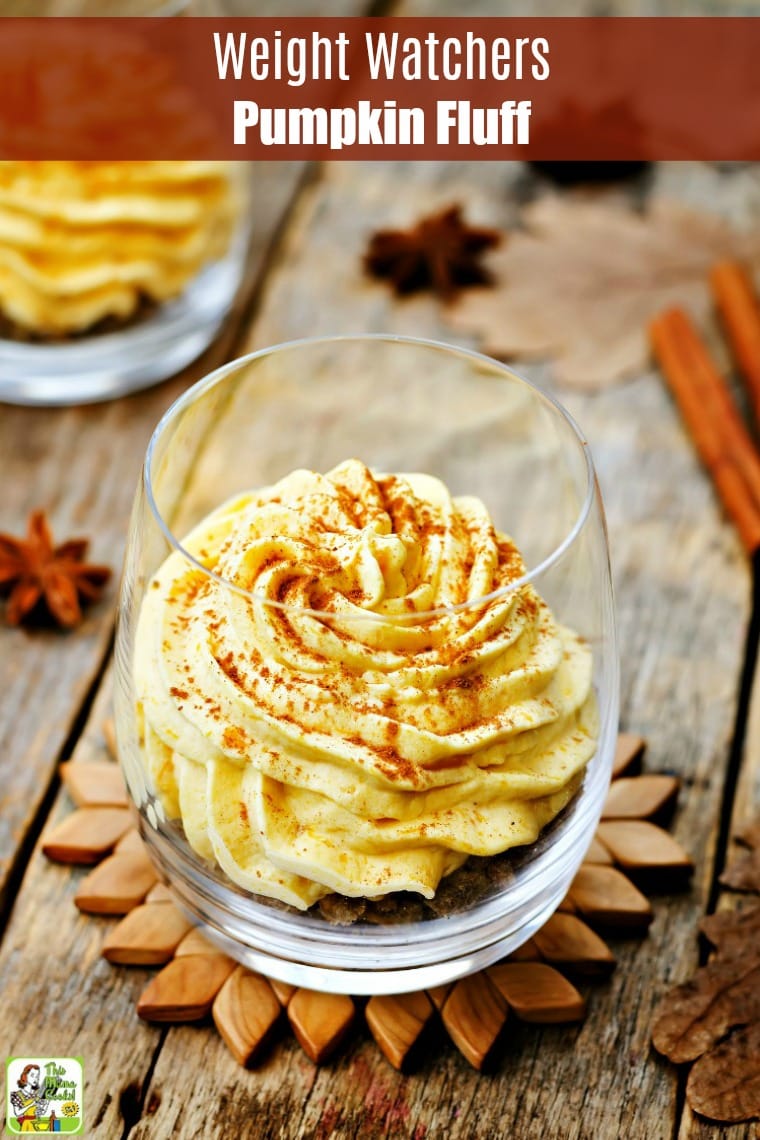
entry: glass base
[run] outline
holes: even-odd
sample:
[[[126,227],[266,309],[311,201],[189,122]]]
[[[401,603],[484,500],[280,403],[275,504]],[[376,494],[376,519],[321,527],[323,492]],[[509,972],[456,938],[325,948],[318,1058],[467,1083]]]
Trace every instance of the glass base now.
[[[364,996],[401,994],[448,984],[498,962],[521,946],[548,921],[563,898],[562,894],[550,905],[544,906],[539,913],[521,928],[474,953],[427,965],[365,970],[357,969],[334,969],[303,962],[284,960],[252,946],[242,945],[219,929],[202,922],[197,926],[203,935],[228,955],[248,968],[274,980],[321,992]],[[193,921],[198,922],[198,915],[174,895],[179,907]]]
[[[84,336],[70,342],[52,344],[26,343],[0,339],[0,401],[22,405],[63,406],[103,401],[137,391],[168,378],[196,359],[210,344],[230,309],[243,277],[248,235],[239,235],[228,256],[202,270],[178,299],[159,305],[153,313],[122,331]]]
[[[306,915],[296,915],[271,907],[224,885],[184,853],[181,844],[141,820],[141,835],[177,905],[221,950],[247,967],[279,981],[320,991],[353,995],[394,994],[445,984],[494,964],[519,947],[544,925],[564,898],[582,860],[592,831],[588,826],[587,813],[597,818],[608,783],[601,772],[584,806],[560,827],[558,840],[540,858],[527,860],[531,880],[471,909],[422,922],[344,927]]]

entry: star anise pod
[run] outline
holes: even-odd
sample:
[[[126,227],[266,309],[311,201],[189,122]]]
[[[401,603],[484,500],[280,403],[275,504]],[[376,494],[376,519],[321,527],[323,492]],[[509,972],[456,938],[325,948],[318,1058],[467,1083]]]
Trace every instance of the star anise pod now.
[[[10,625],[19,625],[34,614],[46,614],[62,627],[71,628],[82,620],[81,602],[96,601],[111,575],[110,568],[103,565],[89,564],[84,561],[89,544],[87,539],[73,539],[55,547],[44,511],[34,511],[29,518],[26,538],[19,539],[7,534],[0,534],[0,592],[7,594],[6,619]]]
[[[481,254],[499,243],[502,235],[498,230],[471,226],[462,219],[462,206],[455,204],[437,213],[424,217],[410,230],[381,230],[372,235],[364,260],[365,270],[375,277],[387,279],[397,294],[402,295],[429,289],[445,300],[451,300],[463,286],[491,284],[491,275],[479,262]]]

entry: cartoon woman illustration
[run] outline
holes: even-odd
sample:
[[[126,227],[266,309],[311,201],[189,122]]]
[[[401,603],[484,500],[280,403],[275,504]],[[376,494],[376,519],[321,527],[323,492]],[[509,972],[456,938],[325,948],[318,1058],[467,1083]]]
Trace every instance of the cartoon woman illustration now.
[[[52,1132],[58,1130],[55,1112],[51,1111],[48,1116],[49,1102],[45,1095],[45,1091],[40,1085],[41,1075],[39,1065],[27,1064],[18,1078],[18,1089],[10,1094],[10,1100],[22,1133],[27,1132]]]

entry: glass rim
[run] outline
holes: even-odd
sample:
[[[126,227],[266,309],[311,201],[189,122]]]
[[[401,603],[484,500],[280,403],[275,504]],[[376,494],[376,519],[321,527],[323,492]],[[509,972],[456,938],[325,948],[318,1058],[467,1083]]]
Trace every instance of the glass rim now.
[[[253,602],[290,614],[345,623],[366,621],[398,625],[412,624],[476,609],[506,598],[540,578],[561,560],[582,532],[596,496],[595,470],[588,442],[574,418],[556,398],[499,360],[468,348],[433,339],[386,333],[352,333],[298,338],[263,347],[223,364],[197,381],[176,399],[162,415],[150,438],[142,468],[143,485],[152,516],[167,542],[183,559],[207,578]],[[163,433],[193,402],[231,374],[244,368],[259,359],[289,350],[322,345],[366,341],[396,343],[461,355],[510,377],[527,388],[569,427],[584,456],[586,479],[585,495],[576,519],[561,541],[536,566],[528,568],[519,578],[487,594],[453,605],[401,614],[384,614],[369,610],[339,614],[279,601],[240,586],[205,566],[184,546],[165,519],[156,501],[151,473],[154,458]]]

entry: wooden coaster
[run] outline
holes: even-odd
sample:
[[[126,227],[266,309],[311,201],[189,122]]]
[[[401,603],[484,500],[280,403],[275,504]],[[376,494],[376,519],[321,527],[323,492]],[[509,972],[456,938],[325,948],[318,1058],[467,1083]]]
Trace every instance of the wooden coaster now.
[[[137,828],[132,827],[119,840],[116,844],[114,849],[114,853],[125,854],[146,853],[146,848]]]
[[[693,862],[680,845],[668,832],[645,820],[620,819],[613,821],[601,821],[597,832],[618,865],[626,870],[656,870],[689,874],[693,868]]]
[[[240,1065],[247,1067],[255,1063],[266,1048],[282,1016],[281,1006],[266,978],[239,965],[227,978],[213,1001],[212,1016],[217,1029],[233,1055]]]
[[[75,895],[75,903],[80,910],[87,913],[121,915],[126,914],[142,902],[157,880],[157,872],[144,850],[137,853],[115,853],[98,864],[81,882]]]
[[[513,961],[527,961],[540,960],[541,956],[535,937],[525,942],[508,956],[508,960]]]
[[[297,987],[289,983],[281,982],[275,979],[269,979],[274,992],[283,1008],[286,1007],[297,990]]]
[[[107,936],[102,949],[102,955],[111,963],[125,965],[160,965],[169,961],[192,925],[172,903],[146,903],[129,912]]]
[[[584,862],[589,863],[605,865],[612,865],[614,861],[612,855],[607,847],[602,843],[598,830],[584,857]]]
[[[680,783],[676,777],[663,774],[653,774],[635,777],[626,777],[614,781],[611,785],[602,813],[602,820],[625,818],[648,819],[660,815],[673,805],[679,791]]]
[[[49,830],[43,839],[42,850],[52,860],[65,863],[90,864],[98,862],[113,849],[117,842],[133,824],[132,814],[125,808],[79,808]]]
[[[612,783],[603,821],[568,895],[548,923],[502,963],[489,970],[421,993],[370,998],[365,1013],[369,1030],[389,1063],[406,1069],[432,1023],[440,1018],[460,1053],[479,1070],[487,1064],[502,1037],[510,1008],[525,1021],[576,1020],[583,1015],[583,1002],[577,991],[553,966],[589,978],[606,975],[614,966],[614,953],[587,923],[609,926],[627,934],[644,934],[653,914],[647,900],[623,873],[692,867],[689,858],[668,834],[647,821],[672,805],[679,783],[671,776],[632,776],[645,747],[641,736],[620,735],[614,770],[627,776]],[[43,847],[50,859],[100,865],[81,882],[76,897],[77,906],[104,914],[121,907],[128,912],[106,937],[102,953],[112,964],[164,966],[138,1000],[140,1017],[160,1022],[201,1020],[211,1011],[218,1031],[240,1064],[253,1065],[263,1054],[278,1025],[289,1025],[308,1057],[320,1064],[344,1042],[358,1014],[351,997],[320,994],[261,976],[232,962],[181,914],[165,884],[156,880],[130,812],[120,806],[94,806],[95,797],[116,796],[117,780],[95,787],[105,771],[119,772],[114,764],[77,762],[64,769],[64,781],[73,798],[83,804],[45,837]],[[126,871],[129,865],[145,876],[138,884]]]
[[[613,759],[612,774],[612,779],[616,780],[625,774],[630,774],[639,767],[646,745],[643,737],[629,733],[619,733],[617,740],[615,754]]]
[[[287,1015],[296,1037],[307,1056],[316,1063],[320,1063],[332,1054],[348,1033],[354,1021],[355,1007],[352,998],[342,995],[321,993],[301,988],[292,996],[287,1007]]]
[[[163,882],[157,882],[151,889],[146,897],[146,902],[151,903],[167,902],[172,903],[173,897],[168,887]]]
[[[615,957],[604,941],[576,915],[556,912],[533,938],[539,956],[552,965],[563,967],[575,973],[586,975],[610,974],[615,965]],[[512,955],[510,961],[523,960]]]
[[[450,993],[453,988],[454,982],[431,988],[427,992],[433,1004],[438,1012],[441,1012]]]
[[[430,998],[426,993],[420,991],[394,996],[372,996],[365,1009],[367,1024],[378,1046],[394,1068],[401,1070],[433,1017],[435,1008]]]
[[[486,1065],[493,1051],[508,1017],[508,1006],[502,995],[489,979],[488,974],[483,972],[463,978],[454,985],[442,1009],[442,1017],[445,1028],[459,1050],[475,1069],[480,1070]]]
[[[489,968],[487,974],[509,1006],[521,1020],[530,1022],[545,1023],[559,1023],[581,1020],[585,1014],[585,1002],[573,985],[556,970],[546,964],[508,962]]]
[[[174,952],[175,957],[191,955],[216,954],[221,953],[220,949],[212,944],[201,932],[197,927],[193,927],[182,939]]]
[[[78,761],[61,763],[59,770],[65,787],[77,807],[128,807],[128,798],[126,788],[120,768],[112,763]]]
[[[145,1020],[156,1022],[170,1022],[175,1023],[200,1020],[210,1012],[215,998],[230,975],[236,967],[236,963],[222,954],[210,955],[197,955],[175,958],[154,977],[138,999],[137,1008],[138,1015]]]
[[[584,864],[579,870],[571,886],[569,894],[572,901],[583,916],[602,925],[635,930],[646,929],[653,919],[653,913],[647,898],[619,871],[613,867]]]

